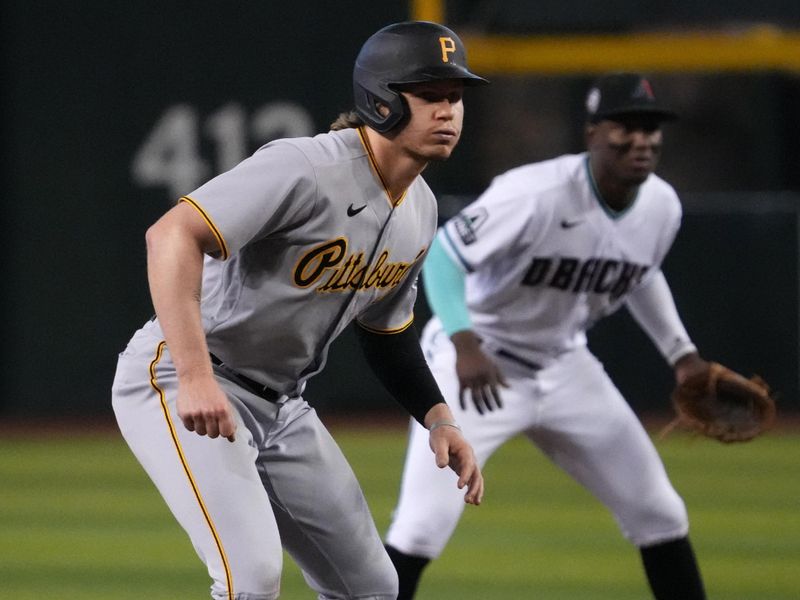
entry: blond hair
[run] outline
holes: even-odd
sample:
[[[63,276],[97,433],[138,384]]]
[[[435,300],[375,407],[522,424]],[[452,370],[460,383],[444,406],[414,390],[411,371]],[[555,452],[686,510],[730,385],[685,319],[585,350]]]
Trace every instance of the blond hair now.
[[[357,113],[354,109],[350,111],[341,113],[330,126],[330,131],[338,131],[351,128],[357,128],[362,126],[365,124],[362,118]]]

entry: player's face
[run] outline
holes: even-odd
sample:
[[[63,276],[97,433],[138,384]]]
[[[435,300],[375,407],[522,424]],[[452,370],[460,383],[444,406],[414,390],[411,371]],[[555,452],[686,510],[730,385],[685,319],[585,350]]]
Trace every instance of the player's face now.
[[[626,115],[613,120],[604,120],[587,128],[587,145],[592,157],[592,164],[607,176],[624,185],[640,185],[656,169],[662,146],[662,133],[658,120],[644,115]]]
[[[403,127],[399,128],[394,141],[402,147],[405,152],[422,161],[444,160],[448,158],[460,139],[464,115],[463,96],[464,84],[459,80],[439,80],[404,86],[401,92],[407,103],[410,115]]]

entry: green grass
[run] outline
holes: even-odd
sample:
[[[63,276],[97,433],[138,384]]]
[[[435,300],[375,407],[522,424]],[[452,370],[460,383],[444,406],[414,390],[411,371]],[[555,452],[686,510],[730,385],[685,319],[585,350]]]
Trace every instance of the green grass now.
[[[209,579],[191,545],[118,435],[67,433],[5,436],[0,442],[0,598],[78,600],[207,598]],[[480,599],[525,599],[638,600],[649,598],[637,551],[623,540],[606,510],[525,442],[517,438],[500,450],[486,467],[487,493],[482,507],[469,507],[445,554],[426,571],[418,600]],[[712,600],[788,600],[800,597],[800,435],[774,434],[745,445],[727,446],[677,435],[657,444],[673,481],[689,507],[694,544]],[[358,474],[380,531],[385,532],[395,500],[404,454],[404,431],[336,426],[333,431]],[[296,567],[287,556],[283,599],[314,599]]]

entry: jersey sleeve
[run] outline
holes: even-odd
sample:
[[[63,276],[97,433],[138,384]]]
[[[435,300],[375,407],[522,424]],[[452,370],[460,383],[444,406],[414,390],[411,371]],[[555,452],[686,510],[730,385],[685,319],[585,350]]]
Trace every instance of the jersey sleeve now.
[[[287,228],[308,218],[316,200],[317,185],[313,168],[303,153],[291,143],[275,142],[264,147],[232,169],[219,175],[181,199],[199,211],[217,238],[220,248],[215,257],[225,259],[253,240]]]
[[[423,288],[429,305],[433,313],[438,316],[446,333],[450,336],[459,331],[472,329],[472,322],[467,305],[465,287],[465,274],[443,248],[440,239],[440,234],[435,237],[428,255],[423,265],[422,274]]]
[[[652,277],[630,294],[626,300],[627,307],[634,319],[653,342],[668,363],[673,366],[676,361],[688,353],[697,351],[696,347],[692,342],[683,323],[680,318],[670,288],[662,271],[658,269],[653,271]]]
[[[414,315],[414,307],[416,300],[418,287],[417,283],[422,265],[422,256],[415,263],[408,275],[401,284],[385,297],[371,305],[359,315],[356,320],[358,325],[371,332],[376,333],[391,334],[403,331],[413,323]]]
[[[656,197],[658,204],[663,213],[655,217],[659,224],[660,232],[659,243],[652,268],[646,274],[642,281],[643,286],[659,276],[661,267],[673,244],[681,227],[682,217],[682,207],[677,194],[671,186],[662,181],[664,189],[661,196]]]
[[[450,256],[465,272],[470,273],[478,269],[482,263],[495,260],[499,256],[513,253],[517,240],[521,239],[532,220],[530,215],[534,208],[533,202],[516,188],[515,181],[505,177],[495,179],[487,190],[475,201],[445,223],[439,235],[443,248]]]

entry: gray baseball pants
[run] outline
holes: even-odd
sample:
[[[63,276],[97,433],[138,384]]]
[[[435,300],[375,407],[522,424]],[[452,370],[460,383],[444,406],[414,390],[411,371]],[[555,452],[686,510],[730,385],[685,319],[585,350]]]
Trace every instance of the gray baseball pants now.
[[[231,380],[217,366],[214,370],[235,411],[237,428],[235,443],[222,438],[211,439],[186,430],[176,413],[177,377],[166,346],[146,331],[139,330],[120,356],[112,391],[112,403],[121,432],[133,452],[158,489],[178,522],[184,528],[212,578],[211,597],[220,600],[271,600],[279,597],[283,547],[299,565],[309,586],[323,599],[396,599],[398,578],[385,550],[356,477],[342,453],[314,411],[302,398],[282,398],[275,404],[253,394]]]

